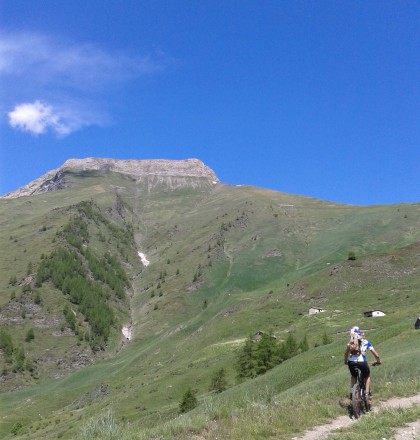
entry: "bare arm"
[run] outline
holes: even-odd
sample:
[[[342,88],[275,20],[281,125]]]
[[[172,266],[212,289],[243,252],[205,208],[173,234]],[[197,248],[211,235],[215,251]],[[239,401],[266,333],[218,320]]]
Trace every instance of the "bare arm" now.
[[[348,344],[345,351],[344,356],[344,364],[347,365],[348,363],[348,359],[350,351],[350,347],[349,344]]]
[[[372,347],[370,350],[374,357],[375,357],[376,361],[377,364],[381,364],[380,358],[378,354],[374,348]]]

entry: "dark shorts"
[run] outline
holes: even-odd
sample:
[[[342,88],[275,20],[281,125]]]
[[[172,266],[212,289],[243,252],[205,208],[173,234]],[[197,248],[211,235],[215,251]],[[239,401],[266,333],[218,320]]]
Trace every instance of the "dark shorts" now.
[[[367,362],[359,362],[349,361],[348,363],[348,367],[352,376],[357,378],[357,373],[356,368],[357,366],[360,370],[363,378],[366,379],[370,377],[370,370],[369,366]]]

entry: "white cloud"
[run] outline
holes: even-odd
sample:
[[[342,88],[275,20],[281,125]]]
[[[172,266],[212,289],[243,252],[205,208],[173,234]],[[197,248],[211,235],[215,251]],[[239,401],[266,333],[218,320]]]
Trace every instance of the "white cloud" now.
[[[14,110],[8,113],[9,121],[10,126],[17,129],[28,132],[34,135],[42,134],[48,131],[51,131],[60,136],[65,136],[78,129],[83,125],[87,125],[86,121],[84,122],[75,114],[68,113],[55,109],[51,105],[38,101],[31,103],[25,103],[15,106]]]
[[[94,44],[78,43],[55,39],[41,34],[29,33],[0,33],[0,77],[3,107],[14,110],[8,111],[9,126],[36,135],[51,132],[63,137],[87,125],[103,125],[110,120],[110,108],[119,106],[119,87],[125,86],[132,80],[164,70],[170,61],[162,52],[144,56],[135,56],[122,52],[106,50]]]

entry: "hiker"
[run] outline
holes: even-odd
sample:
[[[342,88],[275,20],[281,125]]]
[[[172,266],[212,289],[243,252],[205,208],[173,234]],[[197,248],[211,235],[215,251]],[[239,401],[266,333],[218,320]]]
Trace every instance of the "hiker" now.
[[[369,400],[369,406],[371,403],[371,391],[370,393],[371,386],[370,369],[366,357],[367,350],[369,350],[375,358],[377,366],[381,364],[380,357],[370,342],[365,337],[365,333],[359,329],[360,328],[356,326],[351,328],[350,333],[350,340],[346,348],[344,356],[344,364],[348,366],[351,375],[350,398],[351,400],[351,390],[356,382],[357,378],[357,373],[355,369],[355,366],[359,367],[365,384],[365,390]]]

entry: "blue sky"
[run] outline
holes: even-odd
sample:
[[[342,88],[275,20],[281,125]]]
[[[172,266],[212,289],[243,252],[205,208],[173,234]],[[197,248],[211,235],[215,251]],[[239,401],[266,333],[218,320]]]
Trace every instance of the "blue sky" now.
[[[364,205],[420,201],[420,3],[415,1],[263,0],[62,0],[1,0],[0,7],[0,97],[1,194],[14,190],[72,158],[105,157],[120,159],[175,159],[198,158],[215,171],[222,183],[246,184],[338,202]]]

